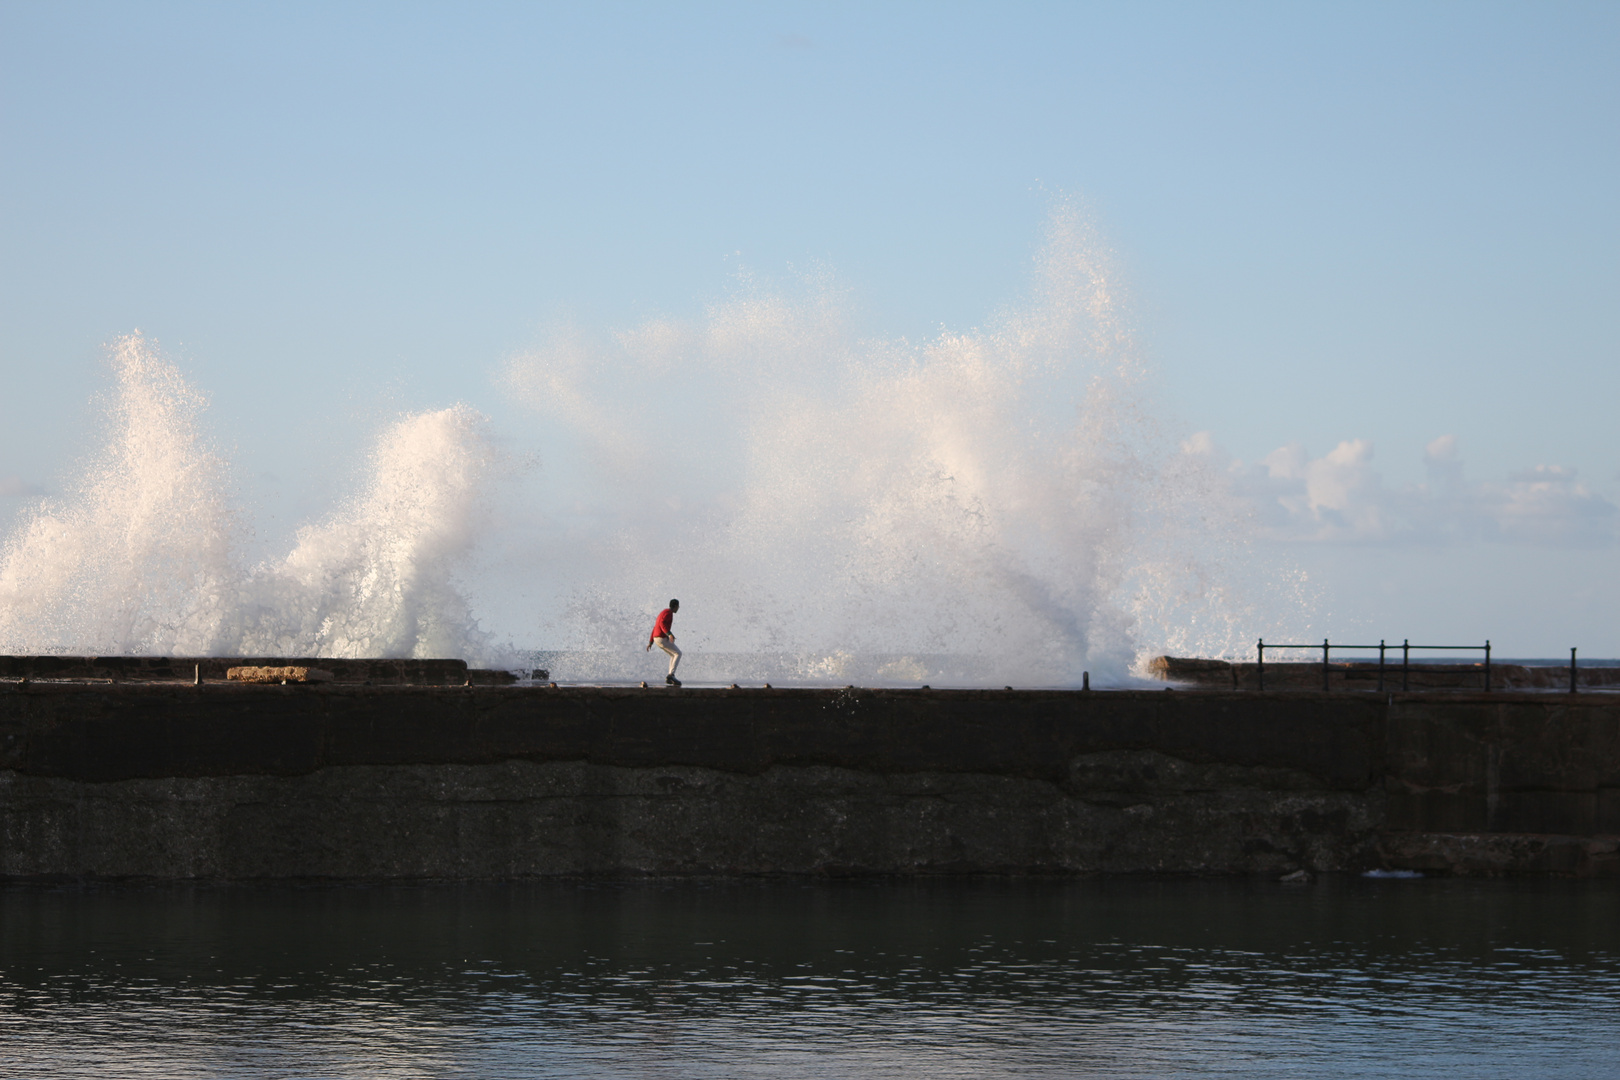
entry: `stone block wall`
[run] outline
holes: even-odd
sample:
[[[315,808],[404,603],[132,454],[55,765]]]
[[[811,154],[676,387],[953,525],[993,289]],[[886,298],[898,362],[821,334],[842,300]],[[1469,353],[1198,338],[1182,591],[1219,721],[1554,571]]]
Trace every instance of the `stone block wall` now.
[[[398,880],[652,875],[1233,873],[1352,872],[1386,865],[1452,872],[1610,873],[1620,774],[1620,696],[859,690],[697,690],[447,686],[82,684],[0,683],[0,876],[15,878],[362,879]]]

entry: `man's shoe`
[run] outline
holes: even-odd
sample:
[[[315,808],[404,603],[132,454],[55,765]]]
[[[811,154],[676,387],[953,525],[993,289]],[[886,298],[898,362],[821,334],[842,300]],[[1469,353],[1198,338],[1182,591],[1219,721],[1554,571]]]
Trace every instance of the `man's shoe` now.
[[[666,684],[676,687],[680,687],[683,684],[672,674],[666,675]]]

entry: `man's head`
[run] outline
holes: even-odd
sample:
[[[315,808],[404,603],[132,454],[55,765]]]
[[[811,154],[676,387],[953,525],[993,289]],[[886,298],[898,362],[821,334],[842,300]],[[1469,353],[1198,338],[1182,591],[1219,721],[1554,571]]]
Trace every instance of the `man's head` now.
[[[671,599],[668,606],[670,611],[673,613],[679,610],[680,603],[678,599]]]

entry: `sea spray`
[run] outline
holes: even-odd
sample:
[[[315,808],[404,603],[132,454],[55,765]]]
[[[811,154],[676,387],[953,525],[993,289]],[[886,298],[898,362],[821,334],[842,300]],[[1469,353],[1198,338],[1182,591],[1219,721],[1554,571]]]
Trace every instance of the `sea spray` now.
[[[79,652],[118,654],[457,657],[488,661],[490,649],[452,575],[477,539],[486,509],[486,482],[497,457],[484,418],[464,405],[402,418],[383,433],[369,459],[370,473],[363,490],[324,520],[300,530],[294,550],[283,559],[246,566],[239,555],[246,527],[228,499],[230,473],[221,455],[206,442],[200,423],[204,400],[148,342],[136,334],[117,341],[110,356],[116,385],[107,411],[106,442],[61,499],[47,501],[22,523],[0,553],[0,648],[16,653]]]
[[[257,601],[252,615],[243,619],[242,648],[246,654],[352,657],[443,656],[488,660],[488,644],[454,575],[479,538],[487,518],[486,485],[496,458],[485,418],[463,405],[402,418],[385,432],[370,457],[370,478],[364,491],[322,522],[300,529],[294,550],[282,562],[262,565],[249,577],[250,593]]]
[[[925,343],[863,339],[852,327],[847,298],[824,279],[791,299],[746,283],[697,322],[658,320],[610,335],[565,327],[505,366],[503,386],[540,415],[547,460],[527,498],[497,503],[491,487],[506,471],[486,419],[465,405],[403,417],[378,436],[357,493],[301,531],[286,556],[248,564],[249,518],[231,503],[229,467],[202,431],[203,400],[149,343],[135,335],[115,343],[105,442],[62,496],[37,506],[0,549],[0,649],[13,652],[462,657],[476,664],[516,666],[520,653],[496,646],[477,618],[495,609],[513,640],[565,680],[638,680],[658,667],[641,649],[652,615],[672,595],[684,600],[678,627],[690,680],[887,684],[1064,685],[1121,683],[1146,653],[1235,655],[1263,628],[1296,636],[1310,625],[1297,577],[1255,560],[1246,513],[1195,439],[1181,444],[1160,427],[1148,369],[1124,311],[1110,258],[1079,216],[1055,215],[1028,300],[977,329],[944,333]],[[471,557],[495,547],[505,564],[476,574]]]
[[[170,650],[186,653],[210,653],[223,644],[232,594],[241,583],[230,561],[236,523],[226,502],[227,470],[221,456],[204,442],[198,422],[206,401],[137,334],[118,340],[109,357],[116,385],[106,408],[106,441],[61,498],[48,500],[22,522],[0,556],[0,645],[11,652],[88,651],[115,653]]]
[[[569,678],[633,678],[651,668],[638,654],[643,626],[668,595],[682,596],[691,677],[883,683],[1078,685],[1085,670],[1099,683],[1123,682],[1142,652],[1163,641],[1203,652],[1233,652],[1258,595],[1245,596],[1244,524],[1198,456],[1182,452],[1152,418],[1144,359],[1123,311],[1111,258],[1077,214],[1061,209],[1051,225],[1029,304],[1005,312],[986,329],[943,334],[928,343],[862,340],[851,329],[842,296],[819,281],[797,300],[747,286],[697,324],[661,321],[608,336],[565,328],[506,367],[506,386],[572,440],[573,454],[555,461],[549,485],[570,468],[590,540],[574,542],[555,624],[553,665]],[[710,673],[703,657],[725,654]]]

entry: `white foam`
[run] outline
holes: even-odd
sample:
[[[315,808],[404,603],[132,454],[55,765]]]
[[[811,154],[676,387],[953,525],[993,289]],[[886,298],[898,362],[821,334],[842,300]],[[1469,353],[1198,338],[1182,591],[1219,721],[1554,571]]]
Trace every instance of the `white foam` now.
[[[1287,590],[1245,594],[1247,550],[1240,508],[1220,498],[1199,454],[1185,452],[1156,425],[1143,355],[1123,312],[1109,255],[1075,213],[1058,213],[1038,264],[1032,300],[981,330],[944,334],[926,344],[862,340],[851,333],[842,296],[822,287],[794,300],[747,287],[696,324],[659,321],[611,336],[566,329],[507,367],[507,386],[579,447],[574,488],[586,492],[579,518],[599,523],[572,543],[556,636],[557,675],[585,680],[646,676],[640,636],[667,596],[681,596],[687,650],[760,656],[756,677],[827,682],[1075,685],[1088,670],[1096,684],[1125,682],[1139,655],[1160,649],[1207,655],[1230,654],[1254,637],[1253,606]],[[565,461],[551,479],[569,480]]]
[[[0,555],[0,648],[13,652],[209,655],[484,657],[488,644],[453,581],[454,569],[475,542],[483,516],[483,483],[494,458],[484,418],[464,405],[402,418],[381,436],[372,454],[365,490],[320,523],[305,527],[286,558],[248,567],[239,554],[245,527],[227,497],[230,481],[225,463],[203,438],[199,423],[204,401],[146,341],[136,334],[117,341],[111,357],[117,385],[107,416],[107,441],[66,496],[43,504],[15,532]]]
[[[116,343],[106,442],[63,497],[40,505],[0,550],[0,649],[17,652],[463,657],[474,663],[516,665],[479,626],[469,594],[500,610],[511,636],[565,680],[614,681],[660,675],[662,661],[641,649],[652,616],[671,595],[684,599],[677,630],[694,678],[822,683],[1051,686],[1124,684],[1145,654],[1232,655],[1263,633],[1303,632],[1298,580],[1256,572],[1240,504],[1227,498],[1196,438],[1183,445],[1158,426],[1147,366],[1121,303],[1109,255],[1075,213],[1055,215],[1029,300],[980,329],[946,333],[924,343],[864,340],[851,330],[845,297],[823,284],[794,299],[747,287],[696,322],[657,321],[613,335],[564,330],[507,366],[505,387],[544,418],[539,429],[555,451],[538,475],[545,513],[504,531],[491,521],[488,488],[498,460],[486,419],[464,405],[402,418],[378,439],[362,490],[323,520],[301,529],[289,554],[250,566],[242,554],[248,521],[230,502],[228,466],[201,434],[202,397],[139,335]],[[480,544],[506,552],[506,571],[457,586]]]

